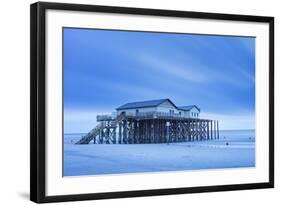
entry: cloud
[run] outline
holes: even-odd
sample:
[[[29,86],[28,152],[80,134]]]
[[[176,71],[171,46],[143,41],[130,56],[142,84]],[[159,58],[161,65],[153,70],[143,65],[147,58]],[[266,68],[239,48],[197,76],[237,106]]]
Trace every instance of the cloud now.
[[[224,62],[223,67],[228,68],[222,72],[221,66],[200,62],[194,60],[198,56],[186,55],[184,61],[177,61],[170,57],[160,57],[156,55],[150,55],[142,53],[135,57],[138,61],[146,66],[159,72],[163,72],[170,75],[170,79],[178,79],[185,80],[192,83],[199,83],[204,84],[217,83],[219,82],[228,85],[234,86],[240,88],[247,88],[254,85],[255,81],[255,76],[248,73],[245,68],[248,67],[235,63],[237,62],[225,61],[221,61]],[[234,72],[235,73],[229,73],[229,69]],[[180,53],[177,55],[181,55],[184,53]],[[243,77],[244,80],[241,80],[241,77]],[[239,79],[237,76],[241,76]]]
[[[152,57],[147,55],[141,54],[138,58],[142,63],[147,65],[148,66],[152,69],[172,75],[171,78],[174,77],[180,79],[187,80],[192,82],[201,83],[208,81],[208,77],[201,72],[195,71],[201,69],[198,69],[198,65],[196,66],[192,65],[191,63],[183,65],[181,63],[177,62],[173,62],[172,58],[169,59],[169,60],[162,58],[161,59],[156,57],[156,56]],[[196,70],[193,68],[190,67],[196,67]]]

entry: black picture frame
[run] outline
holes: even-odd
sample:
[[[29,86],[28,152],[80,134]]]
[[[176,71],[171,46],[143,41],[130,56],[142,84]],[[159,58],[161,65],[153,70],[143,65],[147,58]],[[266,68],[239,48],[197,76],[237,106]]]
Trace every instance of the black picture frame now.
[[[30,10],[30,103],[30,194],[30,200],[39,203],[84,200],[91,200],[117,198],[161,195],[180,194],[204,192],[210,192],[251,189],[270,188],[274,188],[274,17],[257,16],[209,13],[151,9],[119,7],[74,4],[56,3],[39,2],[31,5]],[[178,188],[130,191],[99,193],[80,194],[52,196],[46,196],[46,172],[46,156],[45,152],[46,132],[45,124],[46,110],[46,99],[45,94],[46,83],[45,79],[46,75],[45,42],[46,9],[74,11],[131,14],[157,16],[163,16],[202,19],[211,19],[237,21],[257,22],[261,22],[269,24],[269,109],[269,181],[261,183],[238,184],[234,184],[215,186],[210,186],[186,188]]]

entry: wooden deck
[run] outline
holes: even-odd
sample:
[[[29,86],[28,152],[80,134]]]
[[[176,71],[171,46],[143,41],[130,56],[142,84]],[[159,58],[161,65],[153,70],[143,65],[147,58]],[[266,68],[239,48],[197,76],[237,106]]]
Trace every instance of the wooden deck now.
[[[192,118],[183,116],[179,114],[174,113],[174,114],[167,113],[163,112],[143,112],[145,113],[130,114],[129,113],[125,114],[125,117],[128,119],[140,120],[159,119],[179,120],[185,121],[196,120],[207,120],[209,119],[205,119],[199,118],[201,119],[196,118]],[[107,121],[111,121],[115,120],[116,117],[115,117],[111,115],[99,115],[97,116],[97,120],[98,122]]]

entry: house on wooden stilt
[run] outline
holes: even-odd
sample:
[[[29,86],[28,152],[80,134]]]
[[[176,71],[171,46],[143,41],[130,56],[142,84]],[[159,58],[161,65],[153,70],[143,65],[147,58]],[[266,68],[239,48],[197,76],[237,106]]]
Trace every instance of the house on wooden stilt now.
[[[219,139],[219,124],[218,120],[204,119],[200,118],[200,109],[197,105],[181,106],[177,106],[169,99],[160,99],[155,100],[127,103],[117,108],[116,109],[116,113],[112,115],[98,115],[97,120],[99,124],[79,140],[76,144],[88,144],[92,142],[96,144],[133,144],[156,143],[167,143],[193,141]]]

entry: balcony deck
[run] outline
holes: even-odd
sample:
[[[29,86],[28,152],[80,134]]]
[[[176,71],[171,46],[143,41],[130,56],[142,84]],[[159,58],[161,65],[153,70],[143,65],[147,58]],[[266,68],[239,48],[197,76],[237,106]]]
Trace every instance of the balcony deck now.
[[[129,120],[129,119],[134,120],[140,120],[159,119],[173,120],[190,121],[194,120],[199,121],[211,121],[207,119],[198,118],[194,118],[183,116],[179,114],[174,113],[158,112],[141,112],[139,113],[134,113],[136,114],[128,113],[124,114],[124,117]],[[117,114],[116,116],[112,115],[98,115],[97,117],[97,121],[99,122],[108,121],[112,121],[116,119],[117,118]]]

